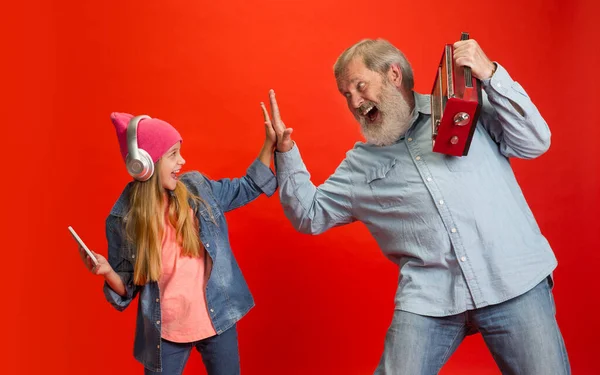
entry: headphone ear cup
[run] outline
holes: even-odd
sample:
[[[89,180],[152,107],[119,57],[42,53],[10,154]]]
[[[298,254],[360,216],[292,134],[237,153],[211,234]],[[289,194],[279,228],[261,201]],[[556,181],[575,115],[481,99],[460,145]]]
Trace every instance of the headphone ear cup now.
[[[142,149],[138,149],[139,159],[133,159],[130,154],[127,155],[126,164],[128,172],[133,178],[139,181],[146,181],[151,178],[154,172],[154,164],[151,157],[146,151]]]

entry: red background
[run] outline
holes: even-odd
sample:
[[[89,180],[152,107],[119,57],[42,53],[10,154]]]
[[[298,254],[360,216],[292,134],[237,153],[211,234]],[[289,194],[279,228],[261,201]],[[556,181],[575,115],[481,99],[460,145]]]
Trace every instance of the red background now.
[[[600,168],[598,105],[598,27],[594,0],[565,1],[551,0],[488,2],[469,0],[458,3],[439,1],[252,1],[46,1],[4,2],[0,25],[2,36],[2,139],[5,167],[2,173],[3,231],[2,374],[119,374],[142,373],[142,367],[132,358],[135,306],[119,314],[103,300],[101,279],[88,274],[81,264],[66,227],[72,224],[92,249],[105,254],[104,219],[127,179],[109,115],[112,111],[148,114],[174,123],[185,139],[183,150],[188,169],[198,169],[214,178],[239,176],[258,153],[264,136],[259,102],[267,100],[268,89],[276,88],[285,123],[295,129],[294,135],[316,184],[325,180],[361,135],[334,83],[331,66],[343,49],[364,37],[385,37],[404,51],[414,66],[417,91],[429,92],[444,43],[453,43],[464,29],[528,91],[553,131],[551,151],[534,161],[514,161],[514,169],[538,221],[558,256],[555,293],[559,320],[575,374],[598,374],[598,296]],[[315,237],[295,233],[284,216],[277,198],[263,198],[228,215],[233,248],[258,305],[238,326],[243,374],[371,374],[378,362],[392,311],[398,269],[384,258],[362,224],[355,224]],[[499,374],[480,337],[468,337],[441,374]],[[198,354],[193,354],[185,374],[205,373]]]

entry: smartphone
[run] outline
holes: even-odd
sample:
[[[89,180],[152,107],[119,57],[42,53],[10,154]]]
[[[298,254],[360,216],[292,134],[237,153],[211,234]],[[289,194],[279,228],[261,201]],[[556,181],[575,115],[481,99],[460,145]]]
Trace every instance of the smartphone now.
[[[70,225],[68,228],[76,242],[83,248],[91,259],[94,264],[94,266],[98,266],[98,261],[94,255],[88,248],[75,231]]]

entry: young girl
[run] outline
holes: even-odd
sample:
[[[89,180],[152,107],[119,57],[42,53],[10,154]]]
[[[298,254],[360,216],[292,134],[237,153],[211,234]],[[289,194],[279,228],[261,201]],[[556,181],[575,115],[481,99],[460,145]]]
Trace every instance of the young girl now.
[[[113,112],[111,118],[116,130],[122,156],[134,181],[128,184],[113,207],[106,221],[106,234],[108,242],[108,259],[94,252],[99,264],[95,266],[81,248],[80,254],[90,272],[105,277],[104,292],[107,299],[117,310],[123,311],[139,293],[134,350],[134,357],[145,366],[145,374],[181,374],[193,347],[199,351],[209,375],[240,374],[236,324],[255,304],[230,247],[224,212],[243,206],[264,193],[269,197],[276,191],[276,180],[269,167],[275,143],[275,134],[270,124],[266,122],[266,138],[258,158],[249,167],[245,176],[237,179],[210,180],[198,172],[180,173],[185,162],[181,154],[182,139],[176,129],[168,123],[158,119]]]

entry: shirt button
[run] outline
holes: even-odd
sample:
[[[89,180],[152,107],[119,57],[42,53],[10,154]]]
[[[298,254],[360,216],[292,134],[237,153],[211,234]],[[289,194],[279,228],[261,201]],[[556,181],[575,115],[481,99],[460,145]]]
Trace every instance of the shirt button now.
[[[156,302],[159,302],[159,298],[156,298]]]
[[[417,161],[421,159],[421,158],[422,157],[418,156],[415,158]]]
[[[456,231],[456,228],[452,228],[451,231],[452,233],[456,233],[457,229]]]
[[[408,138],[408,141],[411,142],[412,142],[413,139],[412,138]]]
[[[131,257],[131,258],[135,258],[135,254],[134,253]]]
[[[157,345],[157,349],[160,349],[160,345]]]
[[[440,205],[443,205],[444,203],[443,199],[442,201],[441,199],[439,202]]]
[[[210,244],[208,243],[206,243],[206,248],[209,248],[210,246]]]
[[[211,314],[213,312],[215,311],[212,309],[210,309]]]
[[[157,321],[156,324],[159,325],[160,323],[160,321]]]
[[[467,261],[466,260],[466,257],[463,256],[459,259],[463,262]]]
[[[498,88],[502,87],[501,83],[497,83],[497,87],[500,87]]]
[[[430,178],[429,176],[426,180],[429,182],[433,181],[432,180],[431,176]]]

